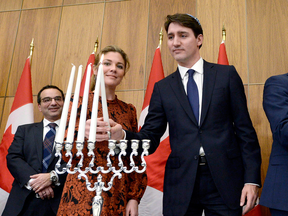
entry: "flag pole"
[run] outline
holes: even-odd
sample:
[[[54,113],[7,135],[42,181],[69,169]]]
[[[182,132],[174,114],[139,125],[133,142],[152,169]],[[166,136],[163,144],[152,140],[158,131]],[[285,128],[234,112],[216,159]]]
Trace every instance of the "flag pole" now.
[[[32,38],[32,40],[30,44],[30,51],[29,55],[30,61],[30,68],[32,64],[32,58],[34,47],[34,38]]]
[[[99,41],[98,40],[98,35],[94,46],[94,53],[96,54],[97,53]]]
[[[32,38],[32,40],[30,44],[30,55],[28,56],[32,57],[33,52],[34,48],[34,38]]]
[[[229,65],[229,61],[228,60],[225,46],[226,34],[226,30],[224,26],[224,25],[223,23],[222,32],[222,41],[219,48],[218,59],[217,63],[220,64],[225,65]]]
[[[224,25],[223,23],[222,32],[222,40],[225,41],[226,39],[226,30],[224,26]]]
[[[161,26],[161,30],[159,34],[159,45],[158,46],[160,49],[161,51],[161,47],[163,39],[163,31]]]

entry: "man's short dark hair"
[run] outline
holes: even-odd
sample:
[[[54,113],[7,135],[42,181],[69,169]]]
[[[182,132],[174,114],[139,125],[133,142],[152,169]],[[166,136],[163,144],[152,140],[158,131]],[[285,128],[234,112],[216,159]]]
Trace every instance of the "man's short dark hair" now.
[[[164,25],[166,32],[168,32],[169,25],[173,22],[177,23],[182,26],[189,28],[192,30],[196,38],[197,38],[199,34],[202,34],[203,36],[203,31],[202,27],[199,22],[198,19],[188,14],[183,14],[177,13],[173,15],[167,15]],[[201,44],[199,48],[201,48],[202,44]]]
[[[47,89],[56,89],[61,92],[61,94],[64,101],[64,94],[62,90],[56,86],[54,85],[48,85],[44,86],[38,93],[37,98],[37,102],[40,106],[41,102],[41,96],[40,96],[43,91]]]

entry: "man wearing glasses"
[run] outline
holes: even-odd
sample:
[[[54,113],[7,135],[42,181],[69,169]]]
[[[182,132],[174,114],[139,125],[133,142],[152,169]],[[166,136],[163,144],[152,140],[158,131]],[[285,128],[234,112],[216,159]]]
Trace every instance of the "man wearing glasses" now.
[[[46,216],[56,215],[60,201],[63,187],[67,175],[58,175],[55,171],[55,165],[58,159],[55,156],[54,142],[55,136],[59,127],[60,119],[64,102],[64,96],[63,91],[56,86],[50,85],[46,85],[38,92],[37,100],[39,111],[43,113],[44,119],[40,122],[19,126],[17,130],[13,141],[8,151],[7,160],[7,165],[9,170],[14,178],[13,184],[3,215],[33,215]]]

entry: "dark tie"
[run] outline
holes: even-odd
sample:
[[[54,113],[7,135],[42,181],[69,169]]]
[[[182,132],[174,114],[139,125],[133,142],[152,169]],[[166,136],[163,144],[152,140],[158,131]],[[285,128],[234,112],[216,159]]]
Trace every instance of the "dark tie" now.
[[[196,84],[193,78],[193,74],[195,73],[195,70],[189,69],[188,71],[189,77],[187,85],[187,95],[191,106],[194,113],[195,117],[197,121],[198,124],[199,122],[199,98],[198,89]]]
[[[50,123],[47,125],[51,128],[50,129],[47,133],[44,139],[43,144],[43,159],[42,164],[43,164],[42,168],[42,172],[45,173],[47,172],[47,170],[51,156],[54,141],[56,132],[55,127],[58,125],[55,123]]]

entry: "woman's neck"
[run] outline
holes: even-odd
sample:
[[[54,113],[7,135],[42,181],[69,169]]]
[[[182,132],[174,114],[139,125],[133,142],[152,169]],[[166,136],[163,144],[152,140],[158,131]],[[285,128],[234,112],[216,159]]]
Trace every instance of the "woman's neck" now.
[[[115,90],[107,89],[106,87],[106,99],[109,100],[114,100],[116,96],[115,97],[116,93],[115,95]],[[101,89],[99,92],[99,96],[101,96]],[[93,91],[94,93],[96,92],[94,91]]]
[[[109,100],[114,100],[115,98],[115,90],[107,89],[106,87],[106,99]]]

